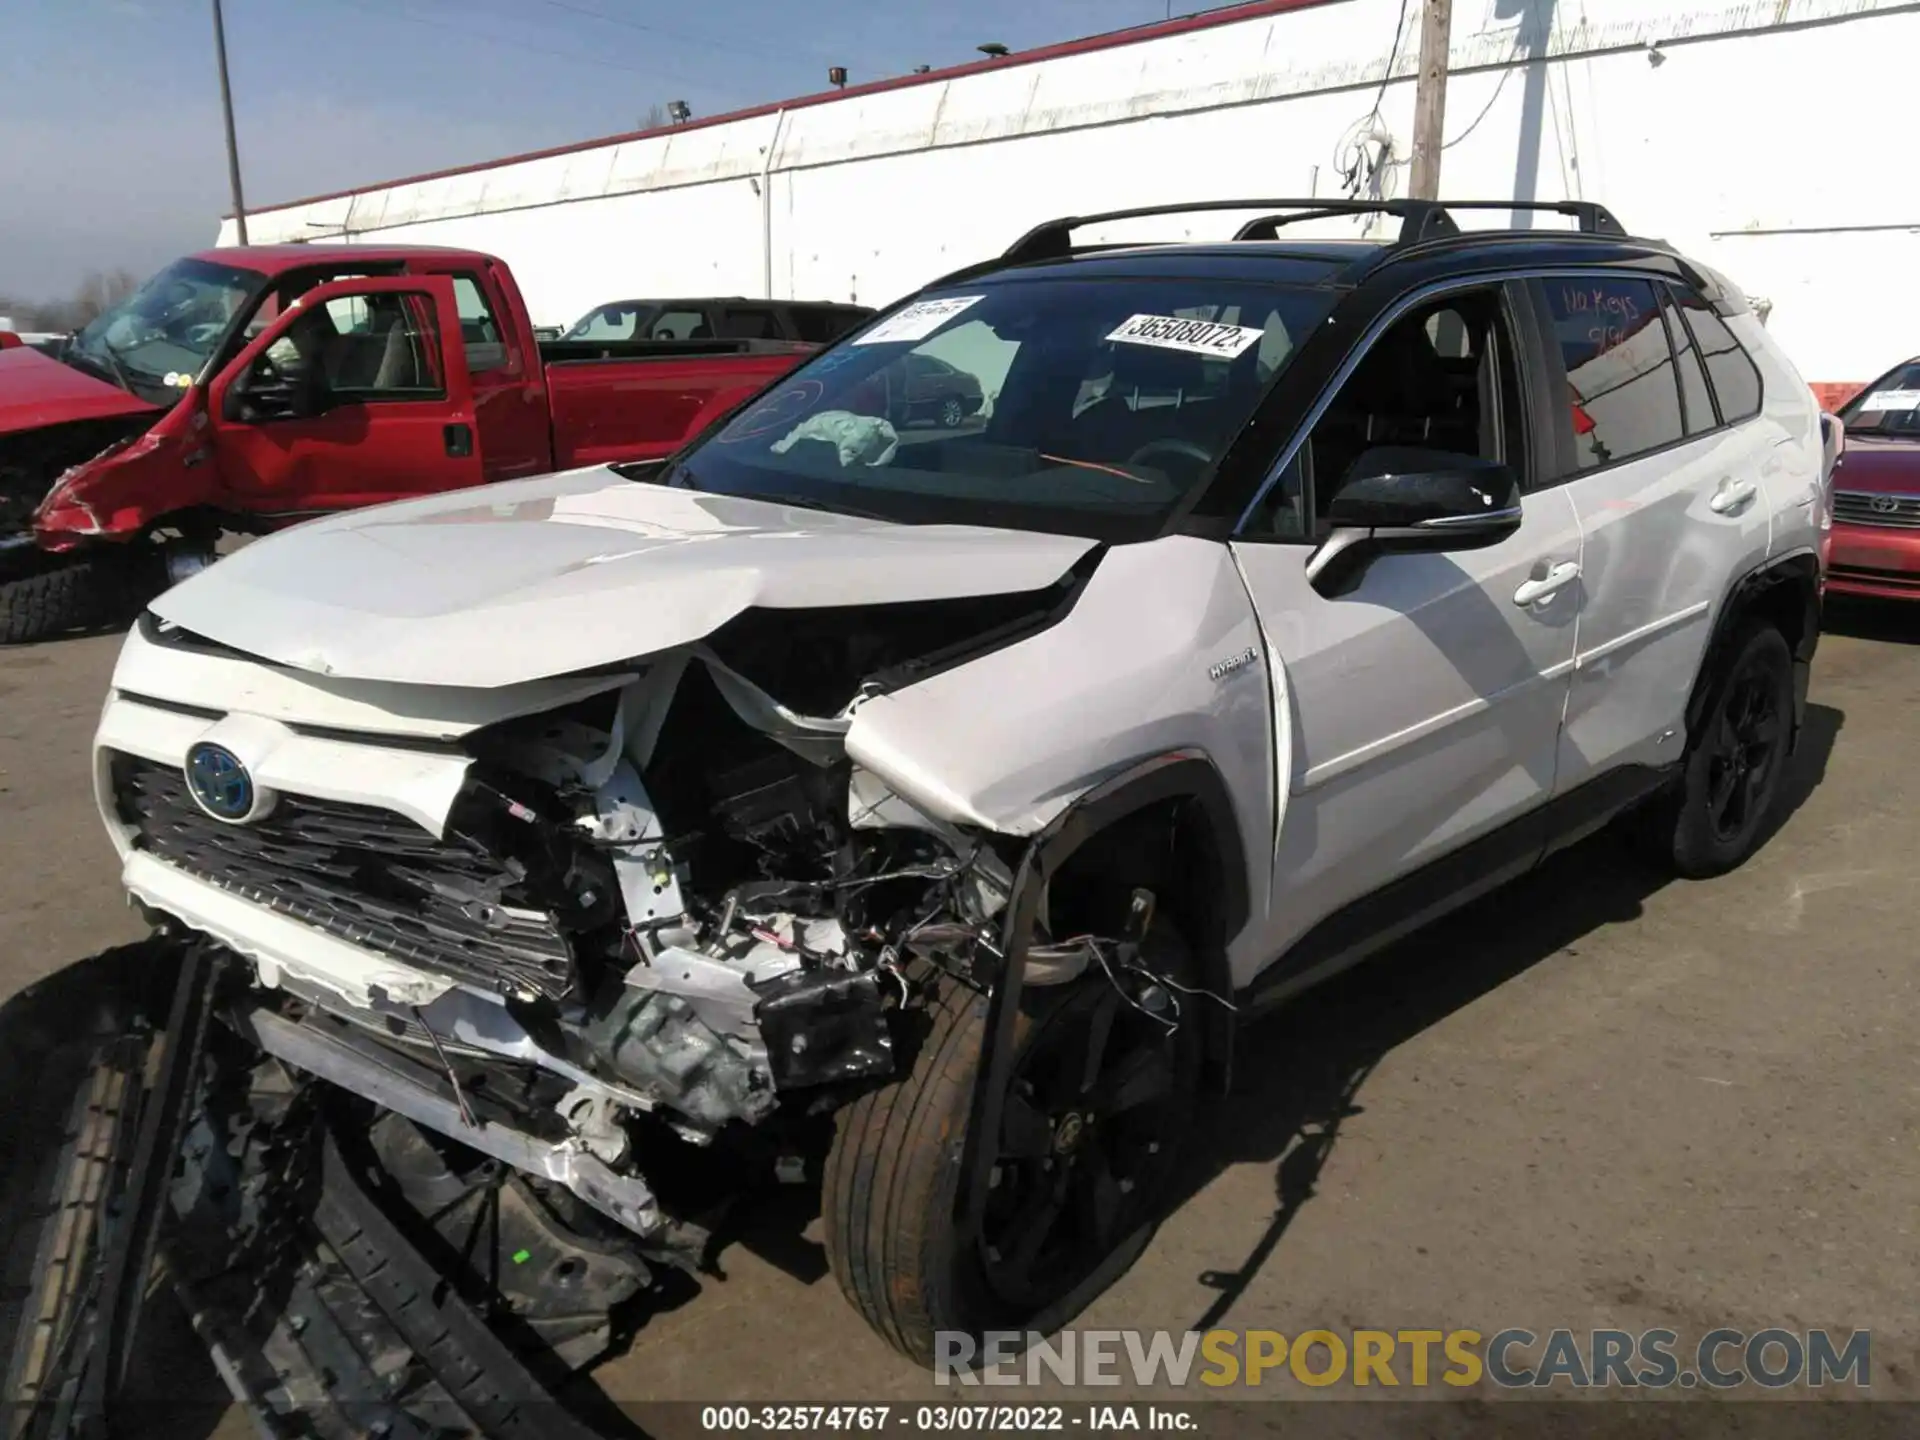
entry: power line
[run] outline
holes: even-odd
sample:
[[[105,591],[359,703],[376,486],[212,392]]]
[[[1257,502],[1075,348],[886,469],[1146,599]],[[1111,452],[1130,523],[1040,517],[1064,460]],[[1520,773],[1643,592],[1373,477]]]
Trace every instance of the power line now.
[[[1405,29],[1408,0],[1401,0],[1394,38],[1385,70],[1368,119],[1378,119],[1382,101],[1392,77]]]

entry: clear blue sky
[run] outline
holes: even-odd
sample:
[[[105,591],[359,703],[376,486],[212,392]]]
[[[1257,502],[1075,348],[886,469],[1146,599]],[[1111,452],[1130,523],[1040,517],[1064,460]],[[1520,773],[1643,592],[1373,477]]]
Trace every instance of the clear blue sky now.
[[[1165,17],[1164,0],[520,0],[224,0],[245,190],[251,206],[635,128],[651,105],[679,97],[703,115],[823,89],[828,64],[845,64],[856,81],[975,59],[974,45],[992,40],[1020,49]],[[40,299],[67,295],[86,270],[123,266],[144,274],[175,254],[211,243],[227,195],[209,0],[0,0],[0,294]],[[1175,14],[1207,6],[1183,0]]]

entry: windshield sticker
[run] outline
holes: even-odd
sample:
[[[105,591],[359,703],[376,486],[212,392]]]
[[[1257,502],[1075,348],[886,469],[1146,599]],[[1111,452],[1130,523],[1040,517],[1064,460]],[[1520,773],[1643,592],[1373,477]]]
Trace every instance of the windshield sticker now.
[[[1876,390],[1867,396],[1861,407],[1863,412],[1886,411],[1910,411],[1920,407],[1920,389]]]
[[[1107,341],[1154,347],[1229,359],[1239,356],[1263,339],[1264,329],[1168,316],[1135,314],[1106,337]]]
[[[949,320],[980,301],[984,296],[975,295],[920,301],[909,305],[851,342],[854,346],[917,341],[925,339]]]

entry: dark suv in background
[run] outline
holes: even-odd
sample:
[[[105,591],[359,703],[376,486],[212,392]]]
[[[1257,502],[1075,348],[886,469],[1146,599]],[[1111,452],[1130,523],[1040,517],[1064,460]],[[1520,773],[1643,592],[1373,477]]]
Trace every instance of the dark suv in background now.
[[[765,339],[827,344],[873,316],[872,307],[838,303],[722,297],[686,299],[621,299],[594,308],[558,337],[569,340],[632,340]]]

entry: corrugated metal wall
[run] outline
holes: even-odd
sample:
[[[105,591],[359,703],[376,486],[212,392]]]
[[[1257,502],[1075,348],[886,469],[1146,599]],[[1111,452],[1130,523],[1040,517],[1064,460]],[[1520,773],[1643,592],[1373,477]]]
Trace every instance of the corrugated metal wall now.
[[[256,242],[326,236],[476,246],[512,263],[540,322],[568,322],[597,302],[626,295],[739,293],[886,302],[943,271],[993,253],[1038,220],[1066,212],[1235,194],[1340,194],[1335,154],[1370,113],[1391,52],[1398,55],[1378,116],[1396,156],[1382,177],[1390,194],[1405,191],[1419,6],[1409,3],[1396,46],[1400,0],[1334,0],[1314,7],[694,128],[272,210],[249,217]],[[1810,380],[1863,379],[1920,347],[1920,298],[1911,284],[1920,205],[1889,153],[1903,144],[1920,12],[1891,0],[1767,0],[1666,11],[1654,0],[1456,0],[1442,193],[1461,197],[1592,198],[1610,205],[1633,230],[1667,237],[1773,303],[1769,322]],[[1226,235],[1237,216],[1141,225],[1099,238]]]

